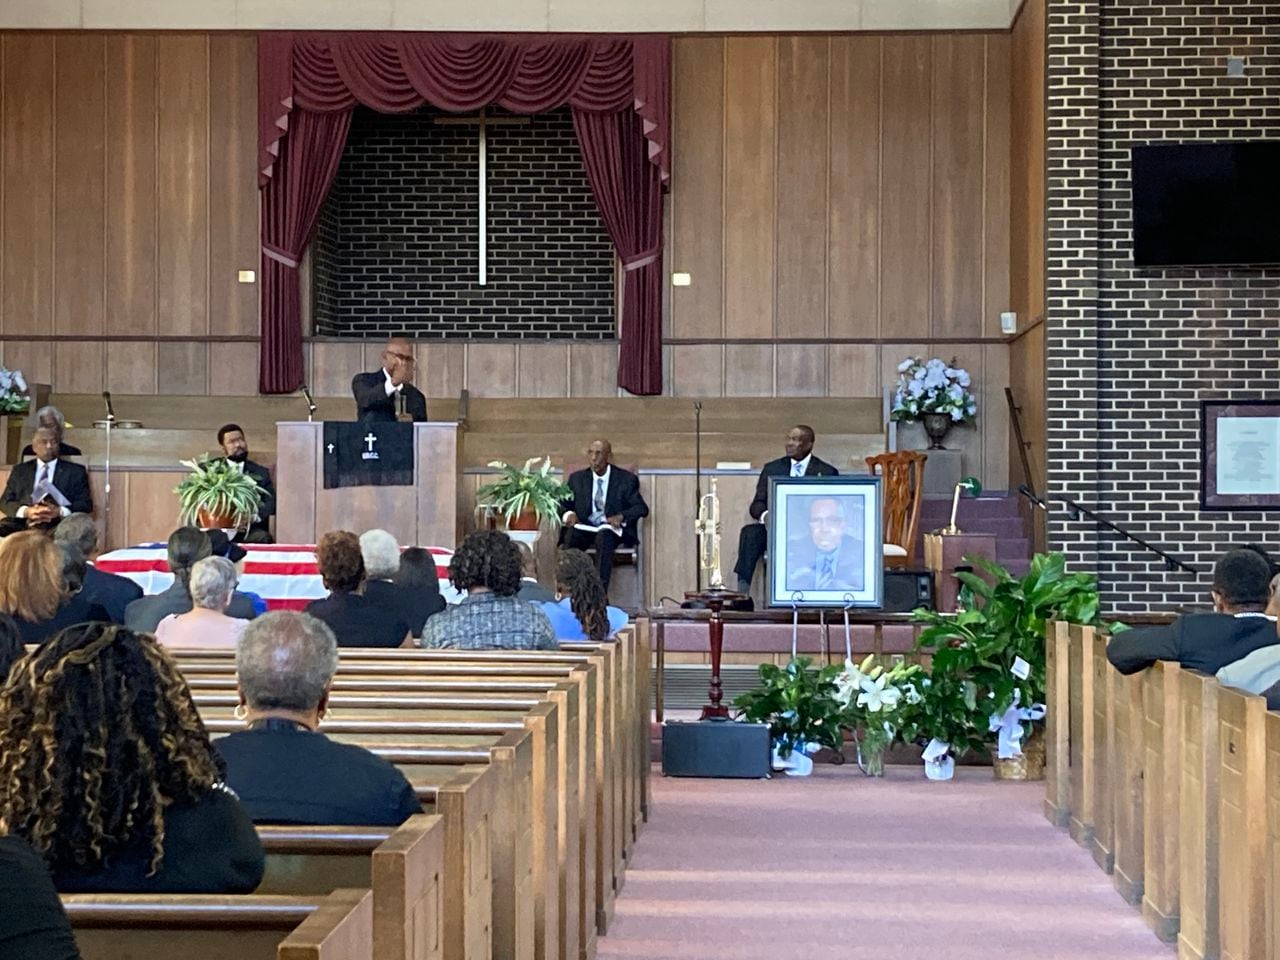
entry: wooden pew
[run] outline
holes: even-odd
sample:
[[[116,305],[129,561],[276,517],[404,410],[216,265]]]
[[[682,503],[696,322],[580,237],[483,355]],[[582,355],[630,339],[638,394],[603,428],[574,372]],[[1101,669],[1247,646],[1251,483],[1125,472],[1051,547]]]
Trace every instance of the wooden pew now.
[[[344,888],[371,888],[373,895],[373,955],[381,960],[441,960],[445,936],[443,921],[444,821],[440,816],[420,815],[412,817],[398,828],[329,826],[315,827],[258,825],[257,830],[266,854],[266,872],[257,894],[296,895],[323,894]]]
[[[136,960],[171,957],[186,960],[288,960],[373,960],[373,893],[359,889],[339,889],[322,898],[255,895],[225,896],[147,894],[83,894],[62,896],[83,960]]]
[[[1114,806],[1115,752],[1114,703],[1115,693],[1111,680],[1112,668],[1106,656],[1106,636],[1091,627],[1082,627],[1081,634],[1084,655],[1087,659],[1093,705],[1092,732],[1093,736],[1091,790],[1090,807],[1092,812],[1093,826],[1089,847],[1094,860],[1103,871],[1110,874],[1114,867]]]
[[[1113,817],[1113,884],[1125,901],[1134,906],[1141,906],[1144,889],[1144,785],[1143,766],[1145,758],[1143,703],[1143,679],[1141,675],[1125,676],[1112,669],[1110,676],[1113,732],[1111,740],[1113,755],[1111,784]]]
[[[1095,756],[1093,667],[1092,658],[1092,630],[1073,624],[1068,626],[1068,672],[1071,694],[1067,718],[1069,726],[1069,811],[1068,830],[1073,840],[1087,848],[1091,847],[1094,835],[1094,780],[1099,770]]]
[[[1175,942],[1179,921],[1179,829],[1181,746],[1179,715],[1179,666],[1173,663],[1158,663],[1143,673],[1144,761],[1143,828],[1144,850],[1144,885],[1142,912],[1147,923],[1164,942]]]
[[[1218,692],[1218,717],[1220,788],[1218,811],[1218,855],[1216,877],[1219,885],[1219,943],[1221,960],[1263,960],[1267,955],[1266,920],[1267,912],[1266,885],[1268,849],[1266,827],[1266,700],[1234,689],[1219,687]]]
[[[1069,626],[1065,622],[1049,621],[1046,625],[1046,796],[1044,804],[1045,817],[1056,827],[1067,827],[1070,821],[1071,801],[1070,708],[1071,703]]]
[[[1217,957],[1219,932],[1218,900],[1219,796],[1219,693],[1223,692],[1214,678],[1191,670],[1178,670],[1178,693],[1180,701],[1179,738],[1181,745],[1178,827],[1178,944],[1180,958]]]
[[[1266,892],[1266,956],[1273,958],[1280,957],[1280,713],[1268,712],[1265,717],[1266,779]]]

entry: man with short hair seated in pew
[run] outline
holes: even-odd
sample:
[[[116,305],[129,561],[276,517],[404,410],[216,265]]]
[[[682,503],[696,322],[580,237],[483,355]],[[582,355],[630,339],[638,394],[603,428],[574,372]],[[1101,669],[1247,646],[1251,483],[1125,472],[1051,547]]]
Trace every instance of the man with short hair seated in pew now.
[[[1266,697],[1269,710],[1280,709],[1280,636],[1277,636],[1272,644],[1261,647],[1238,660],[1223,667],[1216,673],[1216,678],[1221,684]],[[1280,585],[1280,573],[1272,578],[1266,614],[1274,620],[1280,612],[1280,598],[1276,595]]]
[[[215,746],[227,763],[227,782],[237,793],[256,823],[341,825],[397,825],[423,810],[412,786],[394,765],[359,746],[333,741],[316,730],[325,714],[338,660],[335,636],[325,623],[304,613],[277,610],[250,623],[237,647],[236,660],[240,704],[236,714],[247,721],[248,730],[219,739]]]
[[[0,836],[0,956],[8,960],[81,960],[68,920],[44,862],[21,837]]]
[[[48,864],[60,892],[252,892],[261,880],[265,857],[250,819],[222,779],[221,766],[180,672],[153,637],[106,623],[83,623],[63,630],[17,664],[0,695],[0,768],[6,773],[6,789],[0,796],[0,819],[11,833],[27,839]]]
[[[1158,661],[1177,662],[1183,667],[1212,675],[1261,647],[1277,643],[1276,620],[1266,614],[1271,573],[1268,563],[1255,550],[1233,549],[1225,554],[1215,566],[1211,592],[1216,612],[1205,614],[1183,614],[1167,625],[1138,628],[1113,635],[1107,647],[1108,660],[1123,674],[1137,673]]]

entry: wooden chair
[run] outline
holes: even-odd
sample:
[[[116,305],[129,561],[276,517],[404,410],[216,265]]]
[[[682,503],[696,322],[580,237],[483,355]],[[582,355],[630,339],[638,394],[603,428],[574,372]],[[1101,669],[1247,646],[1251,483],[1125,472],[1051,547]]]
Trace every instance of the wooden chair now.
[[[908,568],[914,565],[916,544],[923,491],[923,474],[927,455],[918,451],[900,451],[867,457],[866,462],[872,475],[884,477],[883,492],[884,502],[883,521],[884,563],[887,568]]]

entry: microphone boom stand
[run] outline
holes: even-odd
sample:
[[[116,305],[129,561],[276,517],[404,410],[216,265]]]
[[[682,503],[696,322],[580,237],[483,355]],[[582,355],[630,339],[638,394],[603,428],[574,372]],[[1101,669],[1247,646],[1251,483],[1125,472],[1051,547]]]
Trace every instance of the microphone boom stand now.
[[[702,503],[701,482],[701,455],[700,451],[701,435],[700,419],[702,406],[701,401],[694,401],[695,419],[695,517],[699,515]],[[702,589],[701,570],[702,557],[699,537],[694,536],[695,554],[696,589],[699,593]]]
[[[111,448],[113,428],[116,419],[109,391],[103,391],[103,398],[106,402],[107,412],[105,423],[106,435],[104,466],[104,506],[103,510],[104,524],[104,542],[110,543],[111,480]]]

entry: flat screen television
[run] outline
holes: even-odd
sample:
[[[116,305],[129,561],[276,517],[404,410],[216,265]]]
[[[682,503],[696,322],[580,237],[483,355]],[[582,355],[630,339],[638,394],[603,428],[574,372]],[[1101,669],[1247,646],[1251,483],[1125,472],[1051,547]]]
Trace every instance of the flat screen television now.
[[[1132,151],[1134,263],[1138,267],[1166,266],[1280,264],[1280,141],[1242,141],[1227,143],[1194,143],[1135,146]]]

